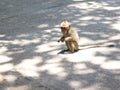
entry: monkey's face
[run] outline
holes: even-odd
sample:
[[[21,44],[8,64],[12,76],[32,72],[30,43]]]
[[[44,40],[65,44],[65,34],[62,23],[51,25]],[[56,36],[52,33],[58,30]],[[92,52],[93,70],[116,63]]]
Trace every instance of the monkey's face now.
[[[61,31],[64,35],[67,34],[67,33],[69,29],[69,27],[61,27]]]

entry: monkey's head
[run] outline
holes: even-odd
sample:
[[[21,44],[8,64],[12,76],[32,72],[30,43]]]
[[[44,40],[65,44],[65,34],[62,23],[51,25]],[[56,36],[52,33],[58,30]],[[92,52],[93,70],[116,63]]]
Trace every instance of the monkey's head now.
[[[67,34],[68,30],[70,29],[70,25],[67,20],[64,20],[60,25],[61,31],[63,34]]]

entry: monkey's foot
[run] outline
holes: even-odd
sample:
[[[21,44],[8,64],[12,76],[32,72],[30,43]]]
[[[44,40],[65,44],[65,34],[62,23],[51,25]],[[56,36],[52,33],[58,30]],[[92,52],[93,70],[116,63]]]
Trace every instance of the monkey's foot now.
[[[79,51],[79,49],[77,49],[73,52],[75,52]]]
[[[66,49],[61,51],[57,54],[67,54],[74,53],[78,51],[79,51],[79,49],[75,50],[73,51],[75,52],[70,52],[70,50],[68,49]]]

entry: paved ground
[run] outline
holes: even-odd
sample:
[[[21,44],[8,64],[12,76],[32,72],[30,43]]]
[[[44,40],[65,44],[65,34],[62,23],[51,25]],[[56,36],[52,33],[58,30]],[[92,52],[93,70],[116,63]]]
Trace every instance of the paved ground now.
[[[120,29],[120,0],[0,0],[0,90],[120,90]],[[61,50],[65,49],[64,43],[59,43],[55,41],[61,36],[59,26],[60,22],[65,18],[71,23],[71,26],[77,30],[79,34],[80,38],[80,47],[86,47],[84,46],[94,45],[115,44],[116,46],[112,48],[106,48],[108,47],[100,48],[94,48],[84,49],[75,53],[69,54],[58,54]]]

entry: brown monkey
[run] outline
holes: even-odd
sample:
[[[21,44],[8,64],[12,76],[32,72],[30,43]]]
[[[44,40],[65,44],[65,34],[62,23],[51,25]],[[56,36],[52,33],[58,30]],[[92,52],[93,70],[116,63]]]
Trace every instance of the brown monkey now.
[[[71,30],[70,24],[66,21],[68,20],[64,20],[60,25],[62,34],[64,34],[62,36],[58,41],[58,42],[62,41],[60,42],[65,42],[65,43],[67,47],[70,52],[74,52],[80,50],[92,48],[103,47],[114,47],[115,45],[114,44],[106,45],[92,45],[84,47],[79,49],[78,45],[79,41],[79,37],[77,31],[76,31],[72,29]],[[65,49],[63,52],[66,51]]]
[[[65,43],[67,47],[70,52],[74,52],[79,49],[78,48],[79,37],[77,31],[76,31],[72,29],[71,30],[70,24],[66,21],[68,20],[64,20],[60,25],[61,31],[63,35],[58,41],[58,42],[62,41],[60,42],[65,42]]]

